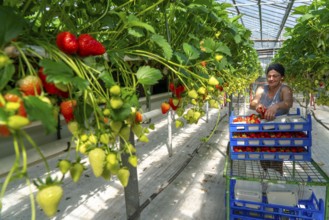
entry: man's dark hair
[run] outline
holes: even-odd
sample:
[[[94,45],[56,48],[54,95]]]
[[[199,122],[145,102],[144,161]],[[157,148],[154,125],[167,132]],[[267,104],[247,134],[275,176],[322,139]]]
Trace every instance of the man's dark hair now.
[[[279,72],[282,77],[285,75],[285,68],[283,67],[284,66],[278,63],[273,63],[269,65],[266,71],[266,73],[267,75],[269,71],[274,70],[278,72]]]

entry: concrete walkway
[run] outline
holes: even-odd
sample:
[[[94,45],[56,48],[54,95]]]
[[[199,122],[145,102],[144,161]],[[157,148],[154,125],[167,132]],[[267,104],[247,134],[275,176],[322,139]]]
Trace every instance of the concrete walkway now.
[[[139,160],[138,172],[140,196],[140,203],[144,206],[139,220],[225,220],[225,200],[226,180],[223,175],[229,131],[228,130],[228,108],[220,110],[210,110],[209,115],[209,122],[202,120],[196,125],[188,125],[181,129],[173,129],[173,156],[169,157],[166,145],[167,133],[166,118],[162,116],[155,119],[156,130],[150,133],[150,143],[138,143],[137,148]],[[87,168],[84,175],[78,183],[74,183],[68,178],[64,180],[64,186],[65,194],[59,206],[58,215],[52,219],[79,220],[123,220],[127,219],[126,214],[123,188],[115,178],[109,181],[94,178],[86,158],[84,158]],[[35,194],[34,186],[29,189],[24,182],[17,180],[11,183],[3,199],[3,205],[0,220],[31,220],[30,201],[28,195],[31,189]],[[328,125],[329,121],[327,108],[316,107],[314,114],[312,130],[313,140],[312,150],[313,158],[329,176],[329,146],[328,142],[329,132],[322,124]],[[42,164],[35,164],[30,167],[30,177],[33,178],[44,175],[44,169]],[[219,112],[222,119],[214,134],[207,143],[203,141],[214,128]],[[54,168],[52,176],[59,172],[55,167],[57,161],[64,155],[56,155],[49,160],[50,166]],[[47,219],[39,208],[37,208],[37,220]],[[245,108],[239,106],[234,106],[241,111]],[[294,108],[300,107],[297,103]]]

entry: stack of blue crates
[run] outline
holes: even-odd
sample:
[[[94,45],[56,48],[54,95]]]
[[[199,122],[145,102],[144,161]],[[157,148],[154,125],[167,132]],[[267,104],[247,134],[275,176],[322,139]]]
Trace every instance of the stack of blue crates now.
[[[287,115],[286,120],[282,121],[278,121],[266,122],[262,120],[258,123],[250,124],[242,122],[236,122],[236,117],[248,117],[246,116],[236,116],[232,113],[229,123],[230,136],[229,153],[231,160],[251,160],[292,161],[311,161],[312,134],[311,133],[312,129],[311,116],[302,117],[298,108],[297,113]],[[308,199],[299,199],[297,206],[287,206],[268,203],[266,195],[262,195],[262,202],[246,201],[235,198],[234,190],[236,182],[236,178],[230,178],[229,202],[230,216],[231,220],[281,219],[298,220],[324,220],[325,210],[323,199],[317,199],[313,192]]]

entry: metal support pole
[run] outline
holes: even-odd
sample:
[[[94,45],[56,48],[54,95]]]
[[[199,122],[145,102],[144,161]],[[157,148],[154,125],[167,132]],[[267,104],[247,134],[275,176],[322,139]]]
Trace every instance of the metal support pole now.
[[[168,110],[167,117],[168,124],[167,122],[168,130],[168,136],[167,145],[169,156],[170,157],[171,157],[173,153],[172,152],[172,110],[170,110],[169,112]]]
[[[209,119],[209,103],[207,100],[206,105],[206,123],[208,123]]]
[[[130,174],[128,185],[124,188],[125,198],[126,210],[127,220],[131,219],[138,220],[140,219],[140,213],[139,209],[140,205],[139,198],[139,192],[138,181],[137,168],[130,165],[128,161],[129,155],[127,154],[123,154],[122,157],[122,161],[124,166],[128,167]],[[135,146],[135,141],[133,132],[131,130],[129,142],[134,146]],[[121,148],[122,148],[125,143],[123,141],[120,142]]]

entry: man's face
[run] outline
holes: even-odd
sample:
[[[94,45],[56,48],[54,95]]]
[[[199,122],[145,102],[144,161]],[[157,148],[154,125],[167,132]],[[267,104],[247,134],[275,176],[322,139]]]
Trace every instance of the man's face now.
[[[282,78],[281,74],[278,72],[274,70],[270,70],[267,74],[267,81],[270,87],[271,86],[275,86],[277,85],[281,82]]]

